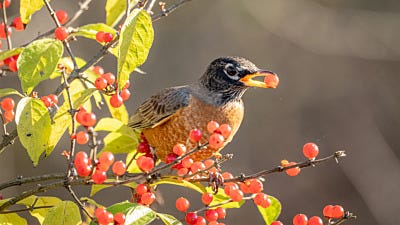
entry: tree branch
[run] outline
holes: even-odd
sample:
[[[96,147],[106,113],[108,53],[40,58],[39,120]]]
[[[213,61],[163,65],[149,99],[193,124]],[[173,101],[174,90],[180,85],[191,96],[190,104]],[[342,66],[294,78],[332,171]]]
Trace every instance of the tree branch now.
[[[64,179],[66,175],[65,173],[57,173],[53,174],[49,174],[31,177],[23,178],[25,177],[20,176],[13,180],[0,184],[0,190],[2,190],[9,187],[22,185],[25,184],[38,182],[52,180]]]
[[[157,21],[163,17],[168,16],[169,13],[171,13],[178,8],[184,4],[192,0],[180,0],[180,1],[163,10],[162,9],[162,13],[152,16],[152,20],[153,22]]]

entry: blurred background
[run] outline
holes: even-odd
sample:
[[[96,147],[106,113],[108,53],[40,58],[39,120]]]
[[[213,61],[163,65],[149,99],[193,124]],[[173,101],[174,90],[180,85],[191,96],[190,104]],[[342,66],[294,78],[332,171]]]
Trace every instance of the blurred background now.
[[[148,60],[141,68],[147,75],[135,74],[131,77],[131,99],[127,102],[128,112],[133,113],[138,105],[153,93],[163,88],[190,83],[199,77],[211,61],[219,56],[234,55],[246,57],[262,68],[271,70],[279,74],[280,84],[276,90],[254,89],[248,91],[244,97],[246,108],[245,119],[233,141],[224,149],[222,153],[234,153],[234,159],[225,164],[223,169],[238,174],[249,174],[278,165],[282,159],[304,161],[301,150],[304,143],[312,141],[320,145],[320,156],[327,156],[338,150],[346,150],[348,156],[336,164],[333,160],[314,168],[306,168],[296,177],[289,177],[284,174],[273,174],[267,177],[264,186],[266,193],[278,197],[283,207],[280,220],[288,225],[296,213],[321,216],[323,207],[328,204],[339,204],[359,217],[344,224],[371,225],[400,225],[398,213],[400,209],[400,100],[400,64],[400,2],[396,0],[251,0],[193,0],[154,24],[155,38]],[[0,182],[4,182],[19,175],[28,176],[64,171],[66,167],[64,158],[59,153],[66,148],[68,139],[66,135],[48,160],[43,161],[34,169],[25,151],[18,143],[4,152],[0,158]],[[17,46],[48,30],[53,24],[46,11],[33,15],[32,24],[23,32],[13,34],[14,45]],[[160,186],[160,193],[165,203],[154,206],[157,210],[172,213],[182,220],[183,216],[174,209],[175,199],[180,195],[200,202],[200,195],[183,189]],[[230,225],[264,223],[253,204],[248,202],[240,209],[229,209],[227,219],[220,221]],[[105,21],[104,0],[96,0],[74,25],[78,26],[84,24]],[[105,205],[129,198],[128,190],[121,187],[101,192],[94,198]],[[78,43],[72,43],[75,54],[85,59],[90,59],[100,47],[94,41],[79,39]],[[78,8],[78,1],[52,1],[54,8],[67,10],[71,16]],[[107,71],[116,72],[116,60],[110,56],[100,63]],[[12,74],[0,80],[0,88],[14,86],[18,79]],[[53,91],[56,83],[46,82],[38,87],[40,93],[47,94]],[[8,12],[11,19],[18,15],[18,1],[14,1]],[[24,188],[12,188],[1,193],[6,197],[22,192]],[[55,192],[60,197],[71,199],[64,189]],[[87,195],[89,190],[79,186],[79,196]],[[167,6],[174,2],[167,0]]]

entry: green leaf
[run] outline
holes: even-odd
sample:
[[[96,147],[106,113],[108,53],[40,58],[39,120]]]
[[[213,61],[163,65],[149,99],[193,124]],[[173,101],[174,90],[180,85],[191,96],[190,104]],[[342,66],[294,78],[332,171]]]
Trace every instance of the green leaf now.
[[[112,213],[114,214],[120,212],[126,212],[130,209],[134,207],[138,206],[138,204],[129,202],[130,201],[125,201],[123,202],[117,203],[108,207],[107,206],[107,211]]]
[[[118,22],[122,19],[125,14],[126,8],[126,1],[116,0],[107,0],[105,8],[106,12],[106,24],[111,26],[114,27],[115,27]],[[131,0],[131,6],[137,4],[138,0]]]
[[[3,88],[5,89],[0,89],[0,98],[3,97],[10,95],[14,95],[13,94],[17,95],[21,97],[25,97],[23,95],[16,90],[11,88]]]
[[[63,53],[63,46],[61,41],[54,39],[40,39],[29,44],[21,53],[17,61],[19,74],[18,72],[19,79],[20,78],[23,91],[29,95],[38,83],[49,78],[55,70],[60,59]]]
[[[127,211],[126,216],[125,224],[128,225],[143,225],[148,224],[153,221],[156,217],[156,213],[151,209],[145,206],[139,205],[135,205]]]
[[[80,213],[78,206],[74,203],[70,201],[63,201],[58,204],[49,210],[44,220],[43,225],[56,225],[54,224],[63,225],[79,225],[82,223]]]
[[[49,138],[49,147],[47,151],[46,150],[46,155],[50,155],[54,148],[68,127],[71,126],[71,116],[69,112],[70,107],[68,101],[65,101],[61,107],[59,109],[55,115],[53,119],[54,123],[52,126],[52,130],[51,134]],[[94,93],[92,92],[98,91],[95,89],[85,89],[79,92],[78,92],[72,96],[73,108],[76,109],[83,104],[89,100],[91,95]]]
[[[192,189],[200,193],[204,193],[207,192],[206,188],[200,183],[192,183],[185,180],[180,180],[169,178],[163,178],[154,183],[157,184],[170,184],[184,187]]]
[[[20,0],[20,16],[23,24],[28,24],[31,18],[31,14],[32,16],[34,13],[42,8],[44,4],[44,1],[42,0]]]
[[[26,149],[33,163],[35,167],[38,163],[40,155],[49,148],[49,139],[52,129],[51,121],[49,112],[43,102],[39,99],[29,97],[25,97],[18,102],[17,109],[16,118],[18,135],[21,143]]]
[[[277,220],[280,214],[281,210],[281,204],[279,201],[279,200],[272,196],[268,196],[268,197],[271,201],[271,205],[269,207],[265,208],[258,206],[257,207],[266,224],[266,225],[270,225],[273,221]]]
[[[183,225],[182,223],[173,216],[168,214],[159,213],[155,214],[165,223],[163,224],[170,225]]]
[[[24,205],[28,208],[32,206],[35,202],[35,207],[42,206],[54,206],[60,203],[61,201],[60,199],[55,197],[40,196],[31,196],[18,202],[17,204]],[[39,209],[29,210],[29,213],[33,216],[37,218],[40,224],[42,224],[46,216],[46,215],[51,208],[41,208],[43,209]]]
[[[7,214],[0,214],[0,225],[17,225],[15,224],[22,225],[27,225],[27,221],[23,218],[18,215],[17,213],[9,213]]]
[[[123,25],[121,29],[121,34],[119,42],[118,67],[118,79],[119,89],[122,89],[125,85],[131,73],[139,66],[145,62],[154,38],[154,33],[151,18],[146,11],[138,9],[134,9],[130,14]]]
[[[100,191],[107,188],[114,187],[114,185],[108,184],[95,184],[91,186],[91,189],[90,196],[92,196],[96,194]],[[131,188],[136,188],[137,184],[138,183],[132,182],[130,182],[122,185]],[[113,182],[117,180],[115,179],[108,179],[105,181],[109,182]]]
[[[98,120],[96,127],[93,129],[96,131],[108,131],[110,132],[115,131],[122,128],[124,125],[121,121],[113,118],[102,118],[99,122]]]
[[[80,36],[91,39],[96,40],[96,35],[98,31],[102,31],[106,32],[111,33],[115,36],[117,32],[116,31],[115,29],[103,23],[98,23],[94,24],[89,24],[79,27],[78,28],[77,32],[72,33],[71,36]]]
[[[0,61],[4,61],[3,60],[10,57],[21,53],[23,49],[21,46],[20,48],[16,48],[9,50],[5,50],[7,51],[0,52]]]
[[[125,125],[123,125],[123,126],[114,132],[109,133],[103,140],[105,145],[102,151],[109,151],[115,154],[128,153],[136,150],[136,148],[138,144],[138,139],[136,135],[133,130],[129,127]]]
[[[128,113],[124,104],[117,108],[112,107],[110,103],[110,100],[111,96],[103,95],[104,98],[109,110],[112,117],[116,119],[117,119],[125,124],[127,124],[129,119]]]

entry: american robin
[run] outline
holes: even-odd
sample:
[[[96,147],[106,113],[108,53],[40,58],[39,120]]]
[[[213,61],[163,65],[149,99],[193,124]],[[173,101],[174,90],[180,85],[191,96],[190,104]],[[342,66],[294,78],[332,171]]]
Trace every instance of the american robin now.
[[[129,120],[128,126],[141,129],[149,144],[153,147],[158,158],[165,161],[168,154],[173,152],[173,146],[179,143],[186,144],[187,148],[192,150],[197,144],[189,142],[188,138],[190,130],[196,128],[202,131],[206,131],[208,122],[212,120],[222,124],[226,123],[230,125],[232,129],[230,136],[226,140],[224,146],[229,142],[237,131],[242,121],[244,113],[244,106],[241,98],[245,91],[250,87],[270,88],[264,82],[251,79],[259,76],[276,75],[272,72],[258,69],[253,63],[246,59],[241,57],[223,57],[213,60],[204,73],[197,82],[189,85],[167,88],[152,96],[141,104],[133,116]],[[195,153],[191,157],[194,161],[207,159],[223,148],[215,149],[208,147]],[[208,140],[210,134],[203,132],[202,143]]]

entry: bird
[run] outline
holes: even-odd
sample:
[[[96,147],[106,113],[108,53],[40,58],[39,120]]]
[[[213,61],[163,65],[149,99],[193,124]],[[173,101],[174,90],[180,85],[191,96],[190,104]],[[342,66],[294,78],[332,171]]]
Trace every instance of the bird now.
[[[219,57],[211,62],[202,76],[196,81],[188,85],[167,88],[153,95],[142,103],[133,115],[129,119],[128,126],[134,129],[140,129],[145,138],[153,149],[158,159],[165,162],[167,155],[173,152],[174,145],[181,143],[186,144],[187,149],[193,149],[198,145],[187,140],[190,130],[195,129],[201,130],[203,135],[200,142],[205,143],[211,134],[207,133],[207,125],[209,121],[215,121],[221,124],[228,124],[232,128],[230,135],[226,138],[223,146],[215,150],[209,146],[193,153],[190,157],[195,161],[199,161],[207,159],[218,153],[226,144],[230,142],[242,123],[244,115],[244,107],[242,96],[249,87],[271,88],[275,88],[276,84],[271,86],[261,81],[254,79],[256,77],[265,77],[271,75],[277,76],[274,72],[259,69],[254,63],[242,57],[235,56]]]

